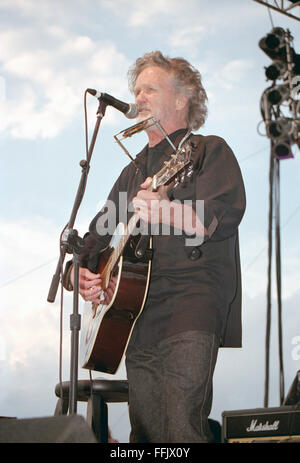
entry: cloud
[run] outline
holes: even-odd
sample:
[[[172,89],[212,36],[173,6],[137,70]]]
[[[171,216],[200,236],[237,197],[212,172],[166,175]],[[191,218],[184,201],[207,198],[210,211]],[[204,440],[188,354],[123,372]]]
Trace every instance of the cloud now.
[[[211,57],[204,63],[199,63],[199,69],[202,69],[205,76],[205,80],[207,83],[208,90],[212,96],[213,95],[224,90],[229,94],[233,91],[238,91],[244,88],[243,82],[248,81],[249,71],[254,68],[254,63],[249,59],[237,58],[224,63],[216,61],[216,57]]]
[[[189,25],[181,27],[177,30],[174,31],[172,35],[170,35],[169,40],[170,45],[175,49],[189,49],[195,46],[207,32],[207,28],[200,24],[193,25],[195,26]]]
[[[119,51],[112,40],[95,39],[88,35],[74,32],[80,21],[85,21],[86,8],[83,1],[76,0],[71,8],[55,1],[50,4],[46,1],[39,2],[38,7],[33,0],[4,0],[0,6],[5,11],[15,15],[14,27],[4,25],[0,34],[1,43],[5,44],[0,51],[0,75],[1,79],[0,112],[0,131],[14,138],[34,139],[39,138],[53,138],[76,119],[82,108],[84,89],[92,87],[102,90],[107,88],[121,98],[128,95],[125,76],[130,63],[125,54]],[[191,0],[188,7],[178,0],[153,0],[150,8],[138,1],[119,0],[113,3],[107,0],[93,2],[96,11],[101,12],[101,7],[124,19],[123,24],[127,24],[130,31],[143,32],[143,27],[159,28],[163,43],[167,43],[176,53],[187,52],[192,56],[196,54],[202,39],[215,34],[216,28],[223,27],[225,10],[227,15],[234,10],[235,17],[244,17],[246,13],[254,12],[254,8],[237,8],[234,2],[214,8],[214,15],[208,7],[200,11],[198,2]],[[247,61],[236,58],[221,69],[214,67],[214,74],[210,75],[211,84],[230,92],[251,66]],[[107,119],[110,124],[115,122],[115,112],[107,111]],[[214,92],[208,87],[209,95],[213,98]]]
[[[129,0],[119,0],[113,3],[109,0],[99,0],[102,7],[112,10],[117,15],[127,18],[128,26],[131,27],[143,27],[152,24],[163,15],[173,16],[178,10],[181,4],[180,0],[152,0],[150,5],[145,6],[145,4],[137,0],[127,1]],[[193,4],[195,0],[191,0]]]
[[[99,0],[100,5],[104,8],[111,10],[116,16],[120,16],[127,19],[127,23],[129,27],[133,27],[140,28],[153,25],[161,21],[166,22],[177,22],[177,26],[184,23],[187,25],[192,21],[192,25],[196,23],[203,25],[209,23],[215,27],[224,25],[224,16],[231,17],[234,15],[236,22],[231,26],[238,25],[237,17],[242,21],[249,20],[250,17],[254,19],[264,16],[263,11],[250,4],[237,4],[236,0],[224,2],[215,2],[210,5],[205,1],[189,0],[187,4],[179,0],[152,0],[150,4],[146,6],[138,0],[116,0],[112,2],[109,0]]]
[[[30,19],[36,21],[38,25],[40,22],[45,20],[50,21],[54,19],[56,23],[62,21],[66,24],[70,20],[72,23],[72,19],[76,14],[77,10],[79,10],[83,0],[74,0],[72,3],[72,14],[67,16],[63,7],[59,0],[53,0],[50,2],[47,0],[40,0],[37,6],[36,0],[1,0],[0,4],[0,8],[6,12],[12,12],[16,21],[18,17],[26,20]]]
[[[232,90],[236,84],[240,82],[248,73],[248,71],[252,69],[254,65],[250,60],[240,59],[235,59],[225,64],[221,70],[220,74],[221,82],[221,86],[223,83],[224,89]]]
[[[2,349],[1,362],[1,413],[10,416],[26,415],[31,404],[30,394],[44,395],[45,403],[44,407],[47,408],[47,401],[45,393],[49,393],[48,375],[53,375],[58,357],[58,335],[59,311],[57,306],[52,310],[47,310],[46,293],[47,280],[45,278],[48,273],[50,278],[50,265],[39,267],[54,255],[55,248],[52,235],[54,229],[49,222],[42,219],[35,219],[19,222],[9,222],[2,219],[0,228],[1,244],[1,261],[6,263],[1,268],[0,278],[1,284],[0,336]],[[21,375],[22,381],[17,380]],[[56,370],[53,382],[57,375]]]
[[[93,87],[102,90],[108,88],[117,95],[126,94],[127,88],[125,76],[129,65],[127,58],[117,50],[113,42],[95,41],[88,37],[67,33],[62,28],[50,26],[45,28],[42,33],[39,29],[23,29],[3,31],[0,35],[0,43],[5,43],[0,52],[0,72],[5,82],[5,97],[0,100],[0,110],[2,114],[0,125],[0,130],[7,132],[11,137],[33,139],[40,137],[45,138],[54,137],[74,120],[80,111],[83,100],[83,95],[86,88]],[[110,123],[114,121],[113,112],[109,118]]]

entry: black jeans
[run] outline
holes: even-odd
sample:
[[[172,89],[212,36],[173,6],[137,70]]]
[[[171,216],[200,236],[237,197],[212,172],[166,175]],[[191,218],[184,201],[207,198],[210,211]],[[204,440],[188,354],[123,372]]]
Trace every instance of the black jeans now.
[[[212,436],[208,423],[208,418],[212,403],[212,380],[218,352],[219,342],[215,335],[200,331],[194,330],[174,335],[161,342],[157,346],[143,349],[129,345],[126,355],[126,364],[129,387],[129,413],[132,428],[130,442],[137,443],[151,442],[156,443],[181,443],[208,442],[212,440]]]

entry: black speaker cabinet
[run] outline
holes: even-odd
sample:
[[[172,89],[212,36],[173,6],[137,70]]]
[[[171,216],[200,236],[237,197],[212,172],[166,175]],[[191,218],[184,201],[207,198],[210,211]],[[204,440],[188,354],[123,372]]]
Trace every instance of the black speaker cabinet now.
[[[76,415],[63,415],[61,416],[46,417],[26,419],[14,419],[0,418],[0,443],[97,443],[95,436],[82,416]]]

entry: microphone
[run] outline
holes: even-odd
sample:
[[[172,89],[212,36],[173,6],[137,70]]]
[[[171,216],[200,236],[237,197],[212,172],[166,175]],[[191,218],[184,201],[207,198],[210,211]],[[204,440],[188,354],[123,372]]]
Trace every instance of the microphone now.
[[[112,106],[122,112],[127,118],[132,119],[136,118],[138,114],[138,107],[134,104],[129,104],[121,101],[106,93],[102,93],[96,90],[92,89],[87,89],[87,92],[111,106]]]

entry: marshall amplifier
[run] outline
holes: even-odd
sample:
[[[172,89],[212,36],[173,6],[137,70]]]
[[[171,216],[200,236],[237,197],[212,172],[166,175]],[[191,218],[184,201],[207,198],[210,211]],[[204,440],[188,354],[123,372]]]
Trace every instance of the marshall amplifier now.
[[[300,442],[300,404],[297,405],[277,407],[273,408],[261,408],[245,410],[229,411],[222,412],[222,443],[241,443],[246,442],[250,443],[263,442]]]

